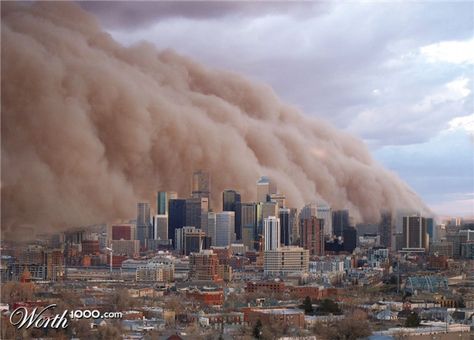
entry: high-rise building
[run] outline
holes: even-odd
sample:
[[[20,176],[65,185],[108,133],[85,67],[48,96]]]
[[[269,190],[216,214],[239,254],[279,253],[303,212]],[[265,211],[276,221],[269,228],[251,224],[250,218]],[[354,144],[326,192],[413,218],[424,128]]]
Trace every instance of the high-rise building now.
[[[161,215],[157,215],[153,216],[153,223],[152,223],[154,230],[154,239],[159,240],[166,240],[169,238],[168,235],[168,215],[166,214],[159,214]]]
[[[205,232],[208,237],[210,237],[212,246],[216,246],[216,214],[217,213],[209,211],[207,215],[208,216],[208,220],[206,228]]]
[[[140,248],[146,248],[146,239],[153,239],[153,235],[151,235],[153,232],[151,227],[150,212],[150,203],[142,202],[137,204],[137,238],[140,242]]]
[[[291,247],[283,247],[273,250],[264,251],[264,273],[267,275],[278,275],[284,276],[290,274],[303,274],[308,271],[309,255],[309,251],[299,247],[289,246]]]
[[[379,224],[379,228],[380,242],[381,246],[391,249],[392,245],[392,214],[389,212],[383,212],[381,215],[381,219]]]
[[[324,220],[324,235],[329,237],[333,235],[332,218],[331,208],[326,204],[320,203],[322,204],[318,204],[317,209],[317,217]]]
[[[268,176],[262,176],[257,182],[257,202],[265,202],[269,200],[269,195],[278,193],[277,192],[276,182],[272,181]]]
[[[428,250],[429,244],[429,237],[427,231],[427,223],[426,218],[417,215],[413,216],[403,216],[403,236],[404,240],[403,249],[410,249],[419,250],[421,249]]]
[[[324,247],[325,243],[324,232],[324,220],[313,216],[303,220],[303,227],[302,232],[300,236],[300,245],[305,249],[309,250],[309,254],[312,256],[319,256],[324,255]]]
[[[223,211],[234,211],[235,215],[235,229],[236,239],[240,240],[242,239],[241,226],[241,219],[240,215],[241,213],[240,209],[241,197],[240,193],[234,190],[224,190],[222,197],[223,205]]]
[[[278,203],[277,204],[279,209],[287,207],[286,206],[286,197],[284,194],[280,193],[274,193],[269,195],[270,201]]]
[[[329,237],[333,235],[332,224],[332,217],[331,208],[325,203],[316,203],[312,202],[304,206],[300,212],[299,218],[300,224],[300,234],[303,227],[303,221],[311,217],[316,217],[324,220],[324,235]]]
[[[201,170],[199,170],[193,173],[192,184],[192,197],[195,198],[206,198],[210,201],[210,176],[208,172]]]
[[[181,254],[188,255],[192,252],[198,252],[204,249],[210,249],[210,238],[206,236],[205,232],[192,226],[186,226],[182,228],[176,229],[175,234],[176,245],[175,247]]]
[[[280,219],[274,216],[271,216],[264,218],[264,251],[270,250],[274,250],[280,247]]]
[[[157,192],[156,209],[156,215],[167,215],[168,213],[168,193],[164,191],[159,191]]]
[[[351,226],[347,227],[343,230],[343,236],[344,244],[343,242],[344,251],[351,253],[353,252],[357,245],[357,229]]]
[[[436,241],[437,241],[436,234],[436,227],[434,223],[434,220],[431,216],[430,218],[426,218],[427,228],[427,232],[429,236],[429,242],[432,243]]]
[[[294,215],[292,219],[292,214],[291,209],[287,208],[280,208],[279,210],[280,228],[280,232],[281,242],[284,246],[288,246],[292,244],[292,233],[293,231]]]
[[[175,230],[181,228],[186,225],[186,199],[169,199],[168,226],[168,237],[173,238],[175,234]],[[174,240],[174,246],[176,249],[176,240]]]
[[[337,210],[332,212],[332,218],[333,232],[335,236],[342,237],[344,228],[350,226],[349,217],[349,211],[347,210]]]
[[[235,226],[235,213],[232,211],[224,211],[216,214],[216,246],[228,246],[235,241],[235,232],[234,234]]]
[[[200,229],[206,229],[207,218],[207,214],[209,210],[209,199],[206,197],[197,197],[191,198],[186,199],[186,226],[194,226]]]
[[[269,217],[272,216],[279,216],[279,212],[278,205],[276,202],[272,202],[268,201],[269,202],[259,202],[257,205],[257,212],[259,213],[257,216],[257,231],[258,235],[263,235],[263,224],[264,219]]]
[[[249,249],[255,249],[255,243],[257,235],[257,203],[240,203],[241,213],[242,238],[242,243]]]

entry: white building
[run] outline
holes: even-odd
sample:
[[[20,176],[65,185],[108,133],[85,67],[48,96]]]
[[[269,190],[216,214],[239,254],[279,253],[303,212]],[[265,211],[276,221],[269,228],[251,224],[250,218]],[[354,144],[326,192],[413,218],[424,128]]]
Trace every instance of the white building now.
[[[231,211],[224,211],[216,214],[216,238],[215,236],[216,241],[215,246],[228,246],[235,241],[235,212]]]
[[[204,231],[205,231],[207,236],[211,237],[211,244],[212,246],[216,246],[216,213],[214,212],[208,212],[207,217],[208,215],[208,220],[207,225]]]
[[[264,251],[270,250],[274,250],[280,247],[280,219],[274,216],[269,216],[271,217],[264,218]]]
[[[281,247],[275,250],[269,250],[264,252],[264,273],[267,275],[277,275],[298,274],[302,274],[308,272],[309,251],[300,247],[290,246],[288,247]]]

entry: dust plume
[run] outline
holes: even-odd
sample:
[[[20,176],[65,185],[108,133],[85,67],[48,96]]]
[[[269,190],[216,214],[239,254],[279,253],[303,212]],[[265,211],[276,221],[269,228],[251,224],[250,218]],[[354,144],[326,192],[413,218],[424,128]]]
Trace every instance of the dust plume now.
[[[26,5],[2,2],[2,92],[2,159],[2,228],[7,238],[18,238],[30,233],[132,217],[136,214],[136,202],[146,200],[152,202],[156,190],[176,190],[182,196],[189,195],[192,172],[199,168],[211,172],[214,206],[219,207],[222,189],[233,188],[242,192],[244,201],[256,199],[256,180],[263,174],[276,180],[280,192],[286,193],[289,205],[300,208],[309,201],[324,199],[334,208],[348,208],[356,219],[377,220],[381,210],[411,207],[426,208],[416,194],[395,175],[385,170],[373,160],[362,142],[320,120],[306,117],[296,109],[281,102],[269,86],[250,81],[236,74],[208,68],[168,50],[160,51],[145,43],[126,48],[114,41],[90,15],[71,3],[36,3]]]

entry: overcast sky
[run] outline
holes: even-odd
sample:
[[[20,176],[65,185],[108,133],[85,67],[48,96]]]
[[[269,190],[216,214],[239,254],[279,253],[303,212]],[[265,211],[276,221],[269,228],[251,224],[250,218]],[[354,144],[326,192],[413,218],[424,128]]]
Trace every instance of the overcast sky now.
[[[210,3],[122,2],[87,2],[80,5],[97,16],[104,27],[117,40],[126,45],[147,41],[161,49],[170,48],[210,66],[233,70],[269,84],[287,102],[300,108],[307,115],[325,118],[340,128],[353,133],[365,140],[376,158],[388,168],[395,171],[417,191],[434,211],[441,215],[474,216],[474,6],[474,2],[378,3],[284,3],[214,2]]]

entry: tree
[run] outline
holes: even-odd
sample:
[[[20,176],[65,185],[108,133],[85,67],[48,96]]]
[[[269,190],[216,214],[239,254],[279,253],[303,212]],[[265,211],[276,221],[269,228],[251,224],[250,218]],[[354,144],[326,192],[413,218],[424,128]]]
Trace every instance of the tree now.
[[[417,313],[413,311],[407,318],[405,322],[405,326],[408,327],[417,327],[420,325],[421,321],[420,317],[419,317],[418,313]]]
[[[318,308],[318,312],[325,314],[329,314],[329,313],[337,315],[341,314],[342,312],[337,303],[330,299],[323,299],[320,303]]]
[[[311,314],[313,312],[313,308],[311,300],[312,299],[308,296],[307,295],[303,302],[303,308],[306,315]]]
[[[261,337],[262,331],[262,327],[263,327],[262,323],[260,319],[258,319],[253,329],[253,334],[255,338],[260,339]]]
[[[346,318],[342,320],[325,325],[326,324],[319,324],[313,328],[314,332],[319,335],[324,339],[331,340],[354,340],[370,336],[372,333],[369,324],[367,320],[363,320],[353,317],[349,318]]]

